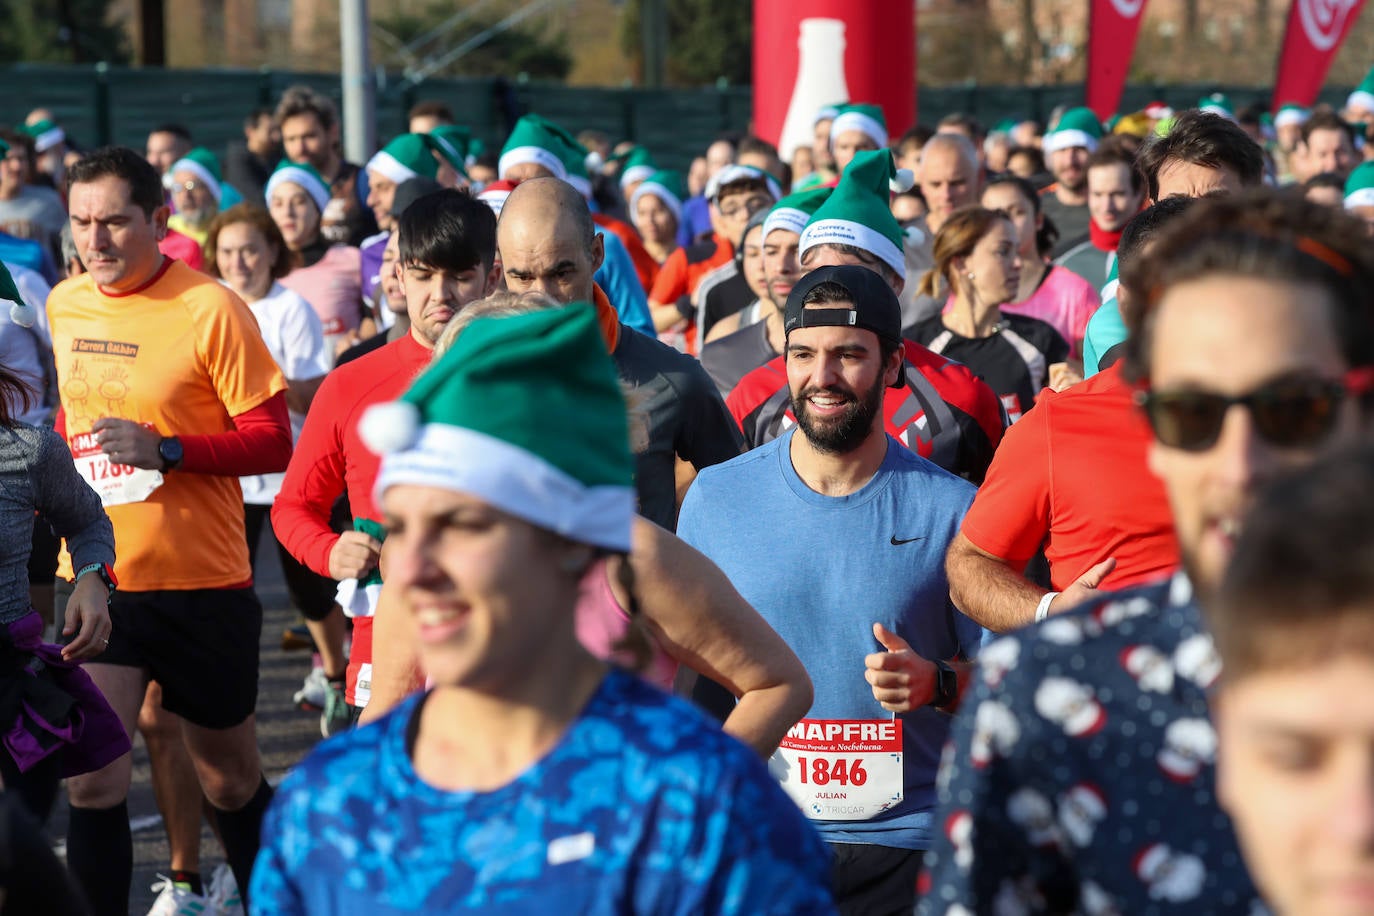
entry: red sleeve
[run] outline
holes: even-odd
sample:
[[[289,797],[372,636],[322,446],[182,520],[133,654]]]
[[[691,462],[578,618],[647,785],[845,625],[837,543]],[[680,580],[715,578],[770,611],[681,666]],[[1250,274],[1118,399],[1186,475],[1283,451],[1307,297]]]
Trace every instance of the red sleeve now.
[[[986,478],[963,521],[961,532],[976,547],[1007,562],[1019,570],[1030,560],[1049,532],[1051,500],[1049,417],[1052,409],[1050,404],[1040,404],[1008,430],[994,456]]]
[[[180,471],[236,477],[285,471],[292,452],[290,421],[284,392],[279,392],[261,404],[232,418],[235,428],[233,432],[178,436],[185,454]]]
[[[650,301],[663,305],[676,303],[680,298],[688,294],[688,272],[685,248],[678,248],[667,259],[658,273],[648,297]]]
[[[339,536],[328,524],[334,503],[346,491],[345,468],[340,424],[347,419],[339,400],[338,375],[331,373],[322,384],[312,403],[280,490],[271,512],[273,528],[281,542],[296,559],[320,575],[329,576],[328,556]]]

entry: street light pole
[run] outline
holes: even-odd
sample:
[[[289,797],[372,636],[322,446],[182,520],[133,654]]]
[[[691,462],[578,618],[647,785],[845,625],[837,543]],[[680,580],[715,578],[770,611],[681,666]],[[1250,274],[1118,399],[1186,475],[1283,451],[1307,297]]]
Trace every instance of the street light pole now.
[[[341,32],[344,153],[346,159],[353,162],[366,162],[376,147],[375,102],[375,88],[369,60],[369,21],[367,0],[340,0],[340,24]]]

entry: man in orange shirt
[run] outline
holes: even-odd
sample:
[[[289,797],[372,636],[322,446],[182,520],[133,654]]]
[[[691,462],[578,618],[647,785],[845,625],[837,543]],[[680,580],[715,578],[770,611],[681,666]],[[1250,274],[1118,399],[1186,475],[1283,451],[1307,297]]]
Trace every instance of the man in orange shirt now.
[[[708,240],[675,251],[663,265],[649,295],[649,306],[655,327],[661,333],[673,331],[681,332],[685,351],[695,353],[697,347],[694,322],[696,311],[695,292],[702,277],[716,268],[731,261],[734,255],[734,240],[741,238],[748,222],[754,213],[772,206],[781,196],[778,184],[764,172],[750,166],[730,165],[718,172],[707,188],[713,232]]]
[[[262,774],[254,720],[262,607],[253,591],[238,476],[284,471],[292,450],[284,382],[247,306],[227,288],[158,252],[168,216],[160,181],[153,167],[131,150],[108,146],[83,158],[71,171],[69,193],[72,234],[88,273],[58,285],[48,301],[62,410],[58,420],[82,474],[101,497],[115,529],[119,589],[110,600],[111,633],[103,654],[86,670],[131,732],[150,678],[162,684],[164,708],[183,718],[182,733],[205,795],[214,808],[223,843],[239,887],[247,889],[264,813],[273,793]],[[133,848],[126,801],[132,773],[129,753],[102,769],[70,780],[69,865],[96,914],[127,913]],[[71,577],[70,560],[64,557],[59,575]]]

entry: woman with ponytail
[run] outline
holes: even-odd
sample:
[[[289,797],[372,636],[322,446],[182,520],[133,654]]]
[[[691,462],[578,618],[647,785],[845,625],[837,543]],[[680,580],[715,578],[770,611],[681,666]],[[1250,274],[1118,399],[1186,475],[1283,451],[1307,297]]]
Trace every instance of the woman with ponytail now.
[[[1054,328],[1040,320],[1002,312],[1001,306],[1013,300],[1019,291],[1022,262],[1015,225],[1005,212],[976,206],[958,210],[949,217],[936,235],[933,250],[935,265],[922,279],[918,294],[949,300],[943,313],[917,323],[906,332],[914,340],[971,368],[1001,397],[1012,423],[1033,406],[1036,396],[1045,386],[1064,387],[1081,378],[1067,366],[1068,344]]]
[[[1051,325],[1070,344],[1070,361],[1081,370],[1082,346],[1088,322],[1101,304],[1097,290],[1085,279],[1066,267],[1050,263],[1048,258],[1058,238],[1058,231],[1051,220],[1042,212],[1040,197],[1028,181],[1013,175],[1001,175],[990,180],[984,188],[981,201],[983,207],[1006,212],[1015,227],[1022,264],[1019,287],[1013,301],[1002,306],[1002,312],[1039,319]]]

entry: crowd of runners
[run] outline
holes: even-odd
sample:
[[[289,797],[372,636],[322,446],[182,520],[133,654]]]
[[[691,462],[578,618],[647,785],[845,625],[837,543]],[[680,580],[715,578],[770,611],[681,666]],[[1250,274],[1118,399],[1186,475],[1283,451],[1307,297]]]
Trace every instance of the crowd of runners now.
[[[2,476],[0,912],[127,915],[132,887],[131,745],[142,734],[170,850],[152,915],[431,913],[1374,914],[1374,691],[1374,73],[1342,109],[1236,110],[1219,94],[1177,112],[1159,103],[1103,123],[1085,107],[986,127],[965,114],[889,137],[881,108],[856,99],[816,112],[814,143],[784,152],[755,135],[721,135],[682,173],[655,164],[681,157],[526,114],[499,148],[485,146],[438,100],[415,105],[407,127],[362,164],[343,160],[336,106],[303,86],[244,119],[244,141],[216,153],[176,123],[152,130],[143,149],[80,149],[45,109],[0,137],[0,472]],[[262,549],[277,553],[311,664],[293,701],[317,714],[324,741],[274,788],[264,776],[255,726],[263,617],[253,573]],[[63,864],[46,829],[64,780],[68,811]],[[201,823],[209,820],[226,864],[202,874]]]

